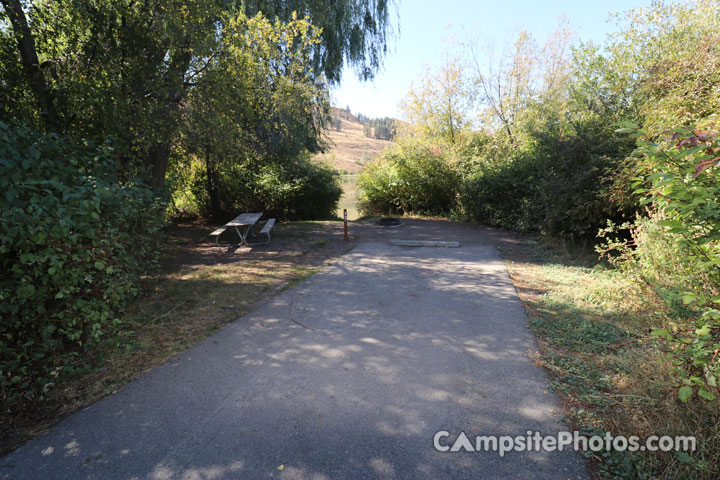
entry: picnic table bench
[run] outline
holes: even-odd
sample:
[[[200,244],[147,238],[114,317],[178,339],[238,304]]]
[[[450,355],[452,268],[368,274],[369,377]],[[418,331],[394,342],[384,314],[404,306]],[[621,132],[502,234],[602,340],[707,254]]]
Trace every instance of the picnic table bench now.
[[[259,226],[258,220],[262,217],[262,213],[244,213],[229,222],[213,231],[210,236],[216,236],[216,245],[220,245],[219,242],[220,235],[227,229],[232,228],[235,230],[240,238],[240,245],[244,244],[249,246],[269,244],[271,240],[270,233],[275,223],[275,218],[269,218],[266,222],[262,222],[262,228],[255,234],[251,230],[257,223]],[[263,242],[253,243],[248,242],[248,237],[257,237],[259,236],[266,236],[267,240]]]

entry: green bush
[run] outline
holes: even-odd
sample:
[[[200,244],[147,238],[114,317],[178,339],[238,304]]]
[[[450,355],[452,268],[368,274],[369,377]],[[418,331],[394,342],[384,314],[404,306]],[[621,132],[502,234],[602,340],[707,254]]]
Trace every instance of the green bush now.
[[[340,175],[329,166],[312,160],[306,155],[302,155],[291,160],[270,163],[261,168],[254,187],[255,195],[262,205],[262,210],[275,217],[286,219],[306,220],[335,218],[342,191],[340,180]]]
[[[717,180],[720,163],[720,137],[717,132],[718,117],[709,117],[691,128],[677,128],[672,138],[649,138],[646,132],[630,124],[623,131],[639,136],[637,153],[642,155],[650,174],[636,182],[637,193],[643,195],[653,214],[650,219],[640,218],[630,227],[633,243],[609,240],[601,252],[620,252],[613,260],[624,269],[636,275],[673,309],[674,319],[652,333],[670,346],[678,382],[678,397],[685,402],[695,394],[707,400],[718,399],[718,383],[720,375],[720,254],[720,190]],[[603,234],[614,231],[612,225]]]
[[[335,217],[338,203],[341,196],[340,175],[327,165],[313,160],[306,153],[293,158],[278,160],[227,162],[220,166],[215,174],[216,212],[213,211],[207,178],[207,170],[203,168],[188,169],[187,173],[194,176],[189,181],[191,195],[201,215],[206,218],[216,217],[215,220],[231,219],[240,212],[261,211],[270,216],[285,220],[329,219]],[[187,202],[187,191],[177,189],[174,194],[175,199],[182,198]]]
[[[114,167],[109,147],[97,148],[53,135],[45,135],[20,127],[0,123],[0,238],[0,268],[3,273],[0,285],[0,399],[9,405],[36,398],[63,379],[87,368],[87,353],[112,332],[117,322],[116,313],[127,299],[136,294],[136,281],[158,250],[152,240],[162,221],[163,207],[151,190],[138,183],[119,183],[113,177]]]
[[[537,163],[526,157],[520,157],[503,164],[486,164],[482,161],[468,172],[463,182],[460,194],[460,200],[465,217],[488,225],[497,226],[524,232],[538,232],[542,224],[542,213],[537,205],[539,172]]]
[[[706,272],[688,265],[688,259],[694,254],[662,224],[668,220],[662,211],[654,211],[648,216],[638,216],[633,223],[617,225],[612,222],[600,232],[600,237],[606,241],[595,248],[599,253],[608,257],[611,262],[638,279],[639,283],[649,286],[656,295],[665,301],[673,314],[678,318],[687,317],[690,312],[683,302],[683,292],[706,289],[710,283]],[[628,231],[630,239],[625,239],[626,235],[619,238],[611,238]]]
[[[460,172],[453,166],[452,155],[441,147],[406,139],[402,143],[387,151],[377,160],[368,165],[359,178],[358,185],[359,208],[365,214],[387,214],[410,213],[432,215],[450,214],[457,211],[457,196],[461,181]]]
[[[532,133],[533,141],[523,151],[507,146],[504,151],[491,143],[473,154],[478,156],[466,173],[460,198],[464,214],[467,218],[488,224],[525,232],[541,233],[550,237],[577,240],[591,240],[608,220],[621,221],[634,216],[634,205],[630,202],[623,204],[613,202],[610,193],[614,186],[614,180],[621,168],[621,159],[633,150],[632,143],[596,122],[587,121],[573,125],[572,131],[560,132],[552,128]]]
[[[621,160],[633,150],[632,142],[608,129],[605,123],[590,119],[575,124],[572,129],[562,132],[551,126],[531,133],[531,140],[522,149],[501,137],[474,133],[465,144],[451,148],[437,146],[429,142],[406,139],[364,170],[358,185],[360,209],[367,214],[387,213],[458,214],[469,220],[524,232],[540,233],[549,237],[576,240],[592,240],[608,220],[621,221],[634,216],[635,206],[632,202],[620,203],[614,201],[610,193],[620,188],[615,180],[622,168]]]
[[[379,159],[368,164],[358,178],[357,190],[358,189],[358,209],[365,214],[389,214],[401,212],[399,193],[395,187],[399,184],[399,177],[396,166],[392,163]]]

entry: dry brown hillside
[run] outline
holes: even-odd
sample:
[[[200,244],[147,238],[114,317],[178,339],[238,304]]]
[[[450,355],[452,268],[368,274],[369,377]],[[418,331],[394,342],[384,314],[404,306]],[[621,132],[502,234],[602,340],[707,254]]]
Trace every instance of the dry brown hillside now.
[[[393,142],[366,137],[363,132],[363,125],[355,117],[340,110],[342,114],[341,121],[341,130],[330,129],[328,133],[330,141],[330,149],[321,156],[338,170],[353,173],[358,172],[368,162],[376,158],[384,149],[393,144]]]

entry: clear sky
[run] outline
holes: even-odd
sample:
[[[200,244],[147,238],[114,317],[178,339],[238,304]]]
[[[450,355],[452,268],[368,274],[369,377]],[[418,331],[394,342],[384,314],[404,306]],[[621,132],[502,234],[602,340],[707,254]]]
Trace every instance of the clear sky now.
[[[636,7],[649,6],[651,0],[474,0],[399,0],[399,35],[388,44],[390,48],[383,69],[372,82],[360,82],[352,70],[346,69],[341,85],[333,90],[334,104],[342,108],[349,105],[353,113],[362,113],[371,117],[400,117],[398,102],[404,97],[411,85],[423,73],[425,64],[431,66],[441,63],[446,49],[445,40],[455,33],[458,38],[467,36],[462,32],[472,32],[483,41],[495,41],[499,46],[523,29],[528,30],[540,45],[544,43],[548,35],[557,27],[560,16],[564,15],[576,33],[576,39],[602,42],[606,34],[614,30],[616,25],[607,21],[611,13],[623,12]]]

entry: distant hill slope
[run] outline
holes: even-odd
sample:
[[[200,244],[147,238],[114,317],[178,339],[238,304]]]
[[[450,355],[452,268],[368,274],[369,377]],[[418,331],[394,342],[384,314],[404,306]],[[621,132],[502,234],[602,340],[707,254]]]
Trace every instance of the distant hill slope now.
[[[394,142],[366,137],[363,132],[363,124],[354,116],[344,111],[336,109],[336,113],[340,118],[341,127],[339,131],[331,128],[328,133],[331,148],[321,156],[332,164],[337,170],[355,173],[362,169],[365,164],[374,159],[386,148],[392,146]]]

